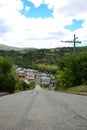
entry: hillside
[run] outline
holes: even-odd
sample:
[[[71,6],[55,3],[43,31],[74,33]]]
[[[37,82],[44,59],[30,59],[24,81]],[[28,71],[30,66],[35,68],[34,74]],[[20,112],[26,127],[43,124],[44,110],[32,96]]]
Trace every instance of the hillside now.
[[[14,60],[15,64],[23,67],[32,68],[37,68],[38,63],[39,64],[52,65],[57,65],[58,62],[60,58],[64,56],[66,54],[73,54],[73,48],[71,47],[65,47],[61,48],[57,48],[47,49],[42,49],[28,48],[24,49],[26,48],[22,48],[22,51],[21,49],[17,50],[14,50],[19,48],[8,48],[12,50],[0,50],[0,56],[4,56],[4,57],[8,56],[12,58]],[[83,47],[77,47],[76,49],[76,53],[87,52],[87,46]]]
[[[2,63],[2,57],[5,57],[12,60],[16,66],[17,65],[19,67],[25,68],[25,70],[28,69],[34,69],[40,72],[41,72],[45,73],[50,74],[55,76],[50,78],[52,78],[52,82],[51,83],[54,87],[56,82],[56,86],[55,90],[58,91],[74,92],[74,90],[76,91],[87,92],[85,85],[87,85],[87,46],[84,47],[76,47],[76,53],[73,53],[73,48],[71,47],[56,48],[46,49],[27,49],[29,48],[22,50],[0,50],[0,56],[2,56],[1,59],[1,65]],[[80,85],[80,87],[75,88],[71,88],[71,87],[78,86]],[[83,86],[81,87],[81,85],[84,85],[84,88]],[[7,67],[5,66],[4,66],[5,68]],[[8,59],[7,61],[9,61]],[[2,73],[2,70],[1,71]],[[2,79],[1,80],[2,82]]]
[[[6,45],[0,44],[0,50],[20,50],[21,48],[14,47]]]
[[[0,44],[0,50],[4,50],[7,51],[8,49],[8,51],[12,50],[17,51],[31,49],[29,50],[37,49],[35,48],[24,48],[14,47],[2,44]]]

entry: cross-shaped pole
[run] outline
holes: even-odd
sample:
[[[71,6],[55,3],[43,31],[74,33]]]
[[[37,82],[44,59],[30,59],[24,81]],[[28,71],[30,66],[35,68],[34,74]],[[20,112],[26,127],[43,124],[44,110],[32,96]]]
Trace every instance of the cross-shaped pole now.
[[[75,54],[76,52],[76,43],[81,43],[81,41],[77,41],[78,37],[76,37],[75,33],[74,35],[74,39],[70,41],[69,40],[67,41],[62,41],[60,42],[70,43],[74,43],[73,53]]]

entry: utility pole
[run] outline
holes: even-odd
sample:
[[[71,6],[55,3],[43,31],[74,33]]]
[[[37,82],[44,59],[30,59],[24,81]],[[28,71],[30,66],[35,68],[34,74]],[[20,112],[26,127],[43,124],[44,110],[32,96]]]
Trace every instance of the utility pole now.
[[[75,33],[74,35],[74,39],[70,41],[69,40],[67,41],[62,41],[60,42],[70,43],[74,43],[73,48],[73,54],[76,54],[76,43],[81,43],[81,41],[77,41],[78,37],[76,37]]]
[[[76,43],[80,43],[79,42],[75,40],[79,38],[75,36],[77,35],[74,34],[74,38],[73,43],[74,41],[74,47],[73,52],[75,55],[76,51]]]

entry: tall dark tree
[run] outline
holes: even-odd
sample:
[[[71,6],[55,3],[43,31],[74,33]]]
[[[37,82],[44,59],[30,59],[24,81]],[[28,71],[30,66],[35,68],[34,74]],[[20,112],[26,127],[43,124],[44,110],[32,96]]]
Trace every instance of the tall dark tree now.
[[[15,90],[15,84],[16,82],[14,74],[12,68],[13,70],[13,64],[12,60],[7,57],[6,58],[0,57],[0,91],[6,91],[10,93],[13,93]]]

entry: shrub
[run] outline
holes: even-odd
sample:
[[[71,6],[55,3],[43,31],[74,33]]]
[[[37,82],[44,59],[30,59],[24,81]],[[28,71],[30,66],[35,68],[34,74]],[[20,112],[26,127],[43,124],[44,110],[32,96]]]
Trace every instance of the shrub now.
[[[4,91],[3,92],[5,91],[10,93],[14,93],[15,89],[16,79],[15,81],[15,76],[12,69],[13,65],[13,63],[11,59],[7,57],[6,58],[0,57],[0,91]]]
[[[57,84],[57,88],[55,89],[60,89],[61,87],[65,89],[70,88],[68,87],[76,86],[84,84],[85,86],[87,83],[87,53],[80,53],[77,55],[67,55],[62,58],[61,59],[58,65],[59,67],[59,68],[58,72],[56,76]]]
[[[4,88],[5,86],[5,91],[9,92],[10,93],[14,93],[15,91],[15,87],[16,81],[14,77],[15,76],[10,75],[7,77],[5,77]]]
[[[48,88],[50,86],[47,84],[41,84],[39,85],[43,88]]]
[[[15,91],[15,86],[16,82],[15,78],[11,75],[7,76],[0,75],[0,91],[12,93],[16,92]]]
[[[2,91],[3,93],[4,89],[4,85],[5,77],[4,76],[0,74],[0,91]]]
[[[26,90],[30,89],[30,85],[28,84],[23,81],[18,80],[16,84],[16,90]]]
[[[34,81],[30,81],[29,86],[30,84],[30,89],[34,89],[35,87],[35,82]]]

